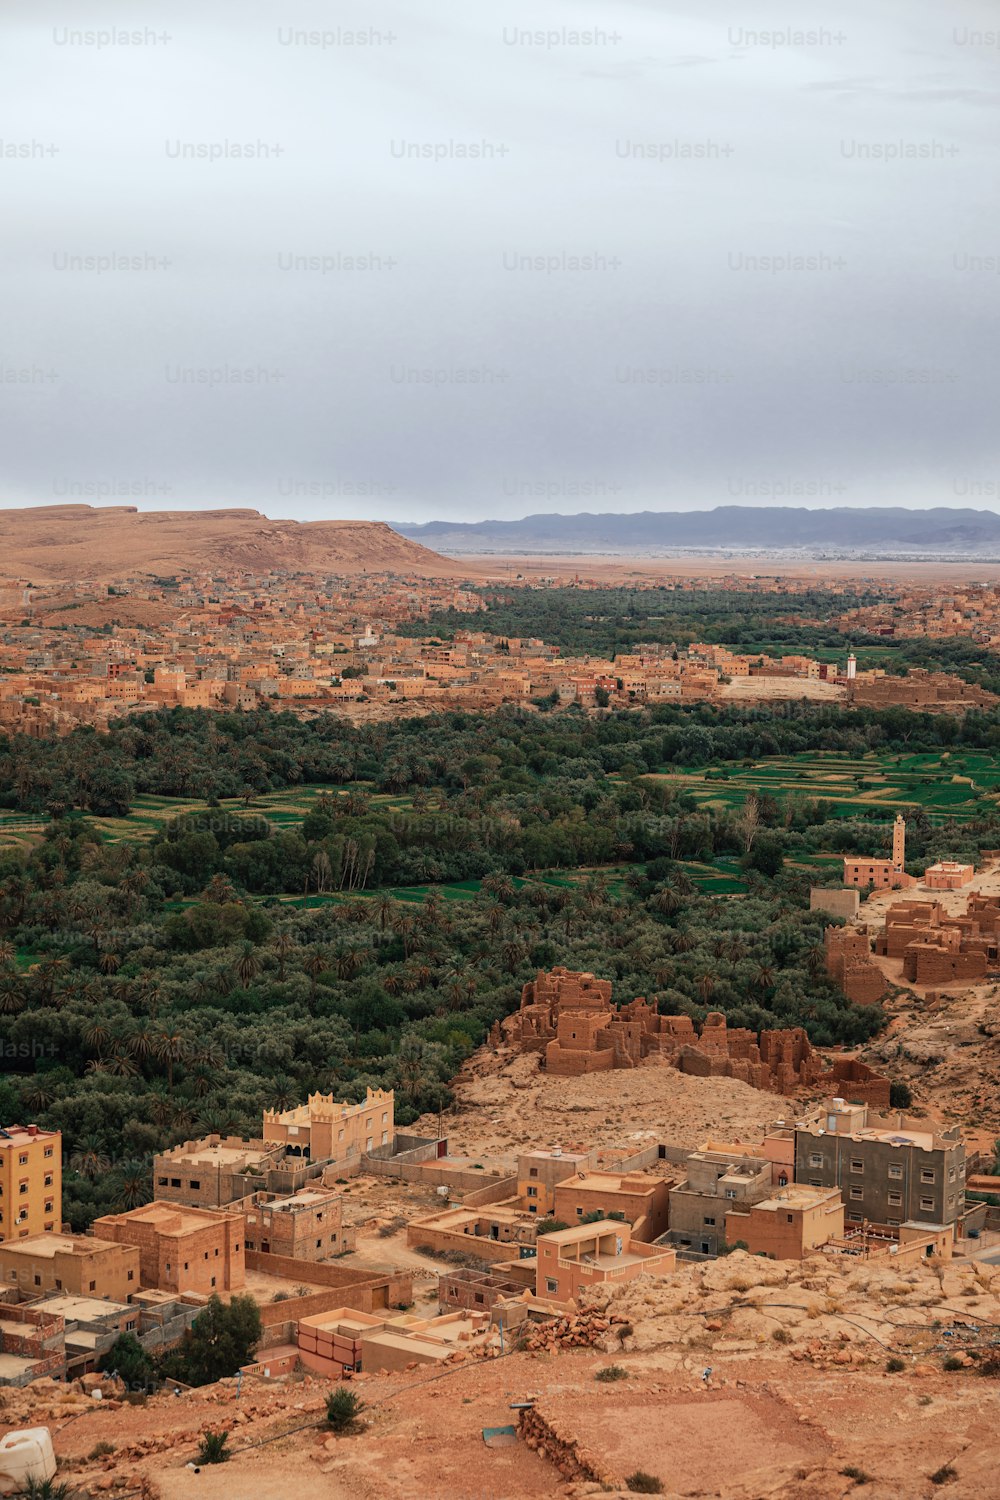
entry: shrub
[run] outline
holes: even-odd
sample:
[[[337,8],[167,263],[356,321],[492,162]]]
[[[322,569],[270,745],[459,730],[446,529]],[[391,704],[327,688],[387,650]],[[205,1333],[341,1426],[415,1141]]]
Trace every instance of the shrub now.
[[[890,1107],[894,1109],[907,1109],[911,1107],[913,1101],[911,1088],[905,1083],[900,1081],[890,1082]]]
[[[70,1490],[68,1483],[58,1483],[53,1479],[40,1480],[29,1478],[24,1488],[16,1492],[18,1500],[69,1500]]]
[[[1000,1356],[992,1355],[980,1361],[979,1368],[979,1373],[984,1376],[997,1378],[1000,1377]]]
[[[628,1371],[620,1365],[614,1364],[598,1369],[593,1379],[602,1383],[609,1383],[619,1381],[628,1378]]]
[[[652,1494],[662,1494],[663,1487],[660,1479],[642,1470],[638,1470],[626,1478],[626,1487],[631,1493]]]
[[[905,1361],[901,1358],[897,1356],[891,1356],[886,1362],[886,1370],[890,1373],[898,1373],[904,1370],[906,1367]]]
[[[116,1451],[113,1443],[103,1441],[96,1444],[87,1456],[88,1460],[92,1461],[102,1457],[111,1455]]]
[[[943,1485],[958,1477],[957,1472],[951,1465],[944,1465],[929,1476],[931,1483],[935,1485]]]
[[[949,1355],[944,1359],[942,1367],[945,1371],[956,1371],[965,1368],[964,1362],[959,1356]]]
[[[326,1424],[334,1431],[340,1433],[347,1433],[354,1427],[365,1406],[355,1392],[345,1385],[339,1385],[326,1396]]]
[[[568,1228],[568,1224],[553,1217],[549,1217],[538,1222],[536,1232],[538,1236],[550,1233],[560,1232]]]
[[[792,1335],[790,1331],[783,1327],[777,1327],[772,1332],[771,1336],[773,1341],[780,1344],[788,1344],[792,1342]]]
[[[848,1465],[840,1470],[841,1476],[849,1478],[859,1485],[871,1482],[872,1476],[858,1466],[852,1465]]]
[[[228,1446],[229,1431],[207,1431],[203,1437],[198,1450],[197,1461],[200,1465],[209,1465],[222,1463],[228,1461],[231,1456]]]

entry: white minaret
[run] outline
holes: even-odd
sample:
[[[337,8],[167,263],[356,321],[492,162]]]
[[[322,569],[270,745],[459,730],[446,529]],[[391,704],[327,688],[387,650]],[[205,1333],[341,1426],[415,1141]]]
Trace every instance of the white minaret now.
[[[847,659],[847,680],[850,682],[855,680],[856,676],[856,658],[854,654],[850,653]]]

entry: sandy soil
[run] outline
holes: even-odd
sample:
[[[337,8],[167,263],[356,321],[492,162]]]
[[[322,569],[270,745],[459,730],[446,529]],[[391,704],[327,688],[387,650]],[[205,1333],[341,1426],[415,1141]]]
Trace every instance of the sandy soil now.
[[[697,1147],[709,1136],[729,1139],[786,1115],[789,1101],[731,1079],[691,1077],[672,1068],[652,1065],[577,1078],[556,1078],[539,1070],[537,1057],[484,1048],[474,1055],[453,1084],[458,1105],[444,1120],[452,1153],[505,1160],[513,1164],[518,1151],[536,1146],[590,1149],[599,1145],[631,1146],[636,1151],[661,1138],[682,1146]],[[413,1128],[418,1135],[437,1128],[437,1115],[420,1120]]]
[[[475,567],[489,576],[510,581],[520,575],[526,578],[555,577],[613,584],[627,580],[701,577],[710,578],[730,577],[799,579],[822,585],[825,581],[882,578],[901,584],[910,582],[924,586],[939,581],[985,581],[1000,578],[1000,562],[951,562],[946,559],[933,562],[783,560],[764,556],[706,557],[691,555],[680,558],[607,558],[599,555],[581,554],[577,555],[471,555],[456,559],[456,566]]]
[[[842,701],[846,700],[846,689],[834,683],[818,679],[757,676],[753,677],[734,677],[720,688],[720,698],[724,700],[746,702],[783,700]]]

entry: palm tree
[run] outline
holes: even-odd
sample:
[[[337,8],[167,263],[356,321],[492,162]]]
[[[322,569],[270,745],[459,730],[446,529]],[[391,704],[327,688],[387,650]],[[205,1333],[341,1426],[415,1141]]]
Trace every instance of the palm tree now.
[[[154,1041],[154,1057],[166,1065],[168,1093],[173,1094],[173,1070],[176,1063],[182,1061],[188,1052],[187,1040],[182,1033],[176,1031],[170,1032],[165,1031],[158,1034]]]
[[[9,939],[3,938],[0,941],[0,965],[8,965],[12,963],[16,954],[16,950],[14,945]]]
[[[37,1075],[21,1095],[22,1102],[27,1109],[33,1113],[40,1114],[50,1107],[56,1096],[52,1084],[45,1079],[43,1075]]]
[[[315,1006],[317,983],[319,976],[329,971],[330,965],[329,957],[323,949],[317,946],[310,949],[303,964],[303,968],[310,980],[310,991],[309,1002],[311,1011]]]
[[[116,1194],[115,1212],[127,1212],[149,1202],[152,1195],[150,1166],[148,1162],[127,1161],[122,1163],[113,1181]]]
[[[116,973],[120,967],[121,959],[117,953],[105,950],[101,954],[99,962],[99,966],[102,973],[108,975],[112,975]]]
[[[707,969],[696,979],[698,989],[704,1003],[708,1004],[717,986],[719,975],[711,969]]]
[[[69,1162],[71,1169],[92,1181],[101,1176],[109,1170],[110,1162],[98,1137],[91,1135],[82,1139],[74,1152],[70,1155]]]
[[[374,908],[375,916],[381,931],[385,932],[387,928],[392,922],[396,914],[397,904],[393,898],[385,893],[376,900]]]
[[[240,954],[235,966],[237,976],[243,989],[248,988],[260,971],[261,963],[252,943],[248,941],[243,944]]]
[[[757,965],[754,975],[754,985],[756,989],[763,993],[773,986],[775,978],[775,971],[769,963],[762,961]]]
[[[292,951],[297,945],[294,936],[287,927],[282,927],[277,933],[273,945],[278,961],[279,980],[284,983],[286,963]]]
[[[99,1053],[110,1039],[110,1030],[106,1023],[98,1018],[92,1018],[82,1027],[82,1037],[86,1046],[91,1050]]]
[[[24,1008],[25,1000],[23,983],[13,970],[0,972],[0,1013],[7,1015],[17,1014]]]

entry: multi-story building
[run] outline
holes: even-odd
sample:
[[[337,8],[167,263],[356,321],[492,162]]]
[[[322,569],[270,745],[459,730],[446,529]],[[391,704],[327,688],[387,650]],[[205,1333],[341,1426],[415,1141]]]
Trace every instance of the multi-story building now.
[[[520,1154],[517,1163],[517,1195],[527,1212],[543,1217],[554,1213],[556,1186],[571,1176],[588,1169],[591,1161],[590,1153],[566,1152],[557,1147],[550,1150],[536,1150]]]
[[[0,1130],[0,1243],[46,1233],[53,1233],[61,1229],[62,1195],[61,1133],[43,1130],[33,1124],[28,1126],[14,1125]]]
[[[8,1242],[0,1247],[0,1287],[16,1286],[24,1296],[34,1298],[56,1293],[123,1302],[140,1287],[140,1256],[137,1248],[84,1236],[44,1233],[26,1239]]]
[[[262,1182],[285,1155],[281,1144],[212,1135],[195,1141],[188,1141],[154,1157],[153,1168],[154,1195],[158,1200],[202,1208],[220,1207],[245,1197]]]
[[[796,1183],[817,1187],[836,1187],[842,1191],[848,1225],[869,1222],[895,1227],[910,1223],[927,1226],[955,1224],[965,1209],[965,1149],[958,1127],[939,1131],[907,1123],[901,1114],[896,1122],[874,1116],[865,1105],[853,1105],[835,1098],[809,1119],[794,1126]]]
[[[277,1198],[262,1194],[243,1204],[245,1227],[245,1246],[247,1251],[272,1254],[308,1261],[318,1262],[340,1254],[347,1248],[344,1237],[341,1194],[321,1187],[304,1189],[293,1195]]]
[[[725,1219],[727,1241],[731,1246],[742,1240],[750,1253],[780,1260],[798,1260],[844,1234],[844,1205],[839,1189],[789,1184],[772,1196],[738,1210],[727,1212]]]
[[[570,1226],[593,1215],[606,1219],[621,1219],[629,1224],[638,1240],[649,1244],[667,1231],[669,1223],[669,1202],[672,1179],[651,1177],[642,1173],[618,1173],[598,1171],[579,1171],[556,1186],[554,1196],[554,1217]]]
[[[625,1223],[603,1220],[541,1236],[537,1243],[536,1296],[560,1303],[574,1301],[585,1287],[611,1280],[617,1283],[647,1273],[665,1275],[675,1268],[676,1252],[672,1247],[653,1246],[632,1240],[630,1227]]]
[[[176,1293],[192,1292],[206,1294],[239,1289],[245,1284],[244,1219],[242,1213],[182,1207],[157,1201],[136,1209],[95,1219],[92,1229],[96,1238],[139,1248],[141,1287]]]
[[[263,1118],[263,1139],[265,1144],[281,1144],[289,1156],[297,1156],[313,1161],[343,1161],[391,1142],[394,1134],[394,1092],[368,1088],[364,1103],[356,1104],[336,1102],[332,1095],[311,1094],[307,1103],[286,1111],[265,1111]]]
[[[726,1242],[727,1232],[726,1223],[729,1212],[744,1210],[770,1196],[774,1186],[783,1187],[791,1181],[791,1168],[774,1168],[769,1159],[720,1151],[706,1150],[691,1154],[683,1165],[687,1179],[669,1191],[669,1234],[671,1242],[679,1248],[704,1255],[716,1255]]]

